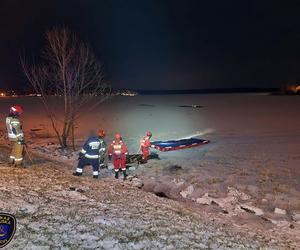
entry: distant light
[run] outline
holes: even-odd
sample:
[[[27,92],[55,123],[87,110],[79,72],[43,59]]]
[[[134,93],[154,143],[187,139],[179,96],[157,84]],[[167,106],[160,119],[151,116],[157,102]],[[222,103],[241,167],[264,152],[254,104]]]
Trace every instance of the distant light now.
[[[3,92],[1,92],[0,95],[1,97],[5,97],[7,95]]]
[[[134,91],[130,91],[129,90],[125,91],[119,91],[115,94],[117,95],[126,96],[134,96],[138,95],[138,93]]]

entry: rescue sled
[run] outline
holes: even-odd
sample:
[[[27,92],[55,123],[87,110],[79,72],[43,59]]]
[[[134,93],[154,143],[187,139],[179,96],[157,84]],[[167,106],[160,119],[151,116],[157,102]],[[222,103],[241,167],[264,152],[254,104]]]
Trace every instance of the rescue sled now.
[[[186,139],[175,140],[163,141],[157,141],[151,142],[151,147],[152,147],[163,152],[176,150],[190,148],[200,146],[209,143],[209,142],[210,141],[201,139],[193,138],[190,138]]]

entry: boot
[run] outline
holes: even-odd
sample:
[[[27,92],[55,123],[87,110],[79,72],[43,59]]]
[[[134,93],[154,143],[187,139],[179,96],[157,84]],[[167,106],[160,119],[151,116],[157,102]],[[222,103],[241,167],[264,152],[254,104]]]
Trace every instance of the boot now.
[[[143,158],[140,160],[140,164],[144,164],[147,163],[147,159]]]
[[[94,180],[95,179],[98,179],[98,175],[93,175]]]
[[[127,178],[126,170],[121,171],[123,172],[123,180],[126,180]]]
[[[81,176],[82,174],[83,173],[75,172],[72,174],[75,176]]]
[[[118,179],[118,173],[119,172],[115,171],[115,178]]]

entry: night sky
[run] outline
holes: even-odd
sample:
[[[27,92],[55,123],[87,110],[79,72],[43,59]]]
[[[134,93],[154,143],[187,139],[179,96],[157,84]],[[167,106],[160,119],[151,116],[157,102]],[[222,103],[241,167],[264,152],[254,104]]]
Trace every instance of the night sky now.
[[[65,26],[77,33],[80,38],[88,42],[104,65],[107,78],[115,88],[148,89],[186,89],[254,87],[279,87],[282,83],[300,81],[300,1],[240,1],[222,0],[218,1],[184,0],[72,0],[1,0],[0,7],[0,88],[24,88],[26,81],[21,70],[19,59],[24,53],[30,57],[37,56],[41,48],[46,30],[55,26]]]

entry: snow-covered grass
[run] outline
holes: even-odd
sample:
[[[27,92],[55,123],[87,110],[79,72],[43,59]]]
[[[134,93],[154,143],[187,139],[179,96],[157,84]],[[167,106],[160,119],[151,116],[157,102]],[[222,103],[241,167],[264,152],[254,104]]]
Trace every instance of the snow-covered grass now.
[[[0,205],[2,209],[16,215],[18,223],[15,237],[8,247],[12,249],[254,249],[270,247],[268,249],[291,247],[295,244],[286,242],[273,236],[267,236],[261,231],[249,232],[247,228],[240,228],[240,232],[220,224],[221,218],[212,223],[208,218],[212,215],[205,213],[200,215],[172,200],[161,198],[132,187],[127,182],[117,181],[112,178],[96,180],[86,177],[76,178],[56,164],[46,163],[27,169],[12,169],[0,164],[0,180],[2,184],[0,188]]]

